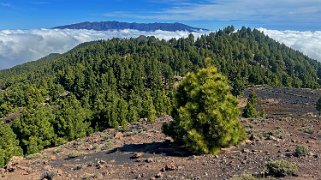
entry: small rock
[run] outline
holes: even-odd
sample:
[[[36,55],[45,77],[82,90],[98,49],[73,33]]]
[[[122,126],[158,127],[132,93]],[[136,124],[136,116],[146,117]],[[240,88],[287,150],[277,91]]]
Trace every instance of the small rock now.
[[[138,179],[142,178],[142,175],[140,174],[136,176],[136,179]]]
[[[112,164],[115,163],[115,160],[110,160],[109,159],[108,164]]]
[[[48,164],[49,163],[48,160],[46,160],[42,162],[44,165]]]
[[[254,140],[256,139],[254,134],[252,132],[249,136],[249,140],[253,141]]]
[[[87,164],[87,167],[91,167],[95,165],[94,164],[90,162]]]
[[[63,175],[63,171],[61,169],[57,169],[57,173],[55,173],[59,176],[62,176]]]
[[[133,156],[129,157],[132,159],[136,159],[140,158],[145,154],[141,152],[139,152],[135,153]]]
[[[193,159],[197,158],[195,157],[197,156],[193,155],[189,157],[190,160]]]
[[[96,163],[100,164],[104,165],[102,164],[107,164],[107,162],[103,160],[100,160]]]
[[[160,172],[154,177],[157,178],[162,178],[163,176],[164,175]]]
[[[93,150],[96,148],[92,145],[87,145],[89,146],[85,146],[84,149],[85,150],[90,150],[88,151]]]
[[[106,170],[101,172],[102,176],[106,176],[109,175],[109,172]]]
[[[104,166],[103,165],[98,163],[96,166],[97,169],[103,169]]]
[[[0,176],[4,174],[5,173],[5,169],[4,168],[0,168]]]
[[[155,162],[154,161],[154,159],[152,158],[148,158],[144,161],[147,163]]]
[[[173,164],[166,164],[165,169],[165,171],[172,171],[177,170],[177,166],[176,166]]]
[[[116,132],[114,136],[114,138],[119,139],[121,139],[123,137],[123,133],[121,132]]]
[[[279,141],[279,139],[274,136],[270,135],[272,136],[270,136],[267,138],[268,140]]]
[[[50,158],[48,159],[52,160],[56,160],[58,158],[54,155],[52,155],[48,157]]]
[[[243,149],[243,151],[241,152],[246,153],[250,153],[250,150],[248,149]]]

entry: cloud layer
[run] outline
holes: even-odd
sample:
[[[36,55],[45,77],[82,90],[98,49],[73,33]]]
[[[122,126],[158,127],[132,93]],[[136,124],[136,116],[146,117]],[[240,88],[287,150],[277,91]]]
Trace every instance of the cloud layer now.
[[[303,52],[303,53],[311,58],[321,61],[321,31],[288,31],[290,30],[284,31],[270,30],[262,28],[258,29],[263,32],[267,35],[275,40],[288,46],[296,50]]]
[[[36,60],[51,53],[63,53],[71,49],[81,43],[95,40],[106,39],[110,39],[115,37],[122,38],[126,38],[137,37],[141,35],[154,36],[157,38],[167,40],[173,38],[187,37],[189,33],[184,31],[172,32],[164,31],[146,32],[134,30],[106,31],[80,30],[67,30],[45,29],[36,29],[32,30],[4,30],[0,31],[0,69],[3,69],[32,60]],[[310,57],[321,61],[321,31],[317,31],[313,32],[309,31],[283,31],[271,30],[260,28],[259,30],[270,36],[272,38],[286,45],[302,52]],[[194,32],[194,36],[198,37],[203,34],[210,33],[207,31]]]
[[[162,31],[148,32],[133,30],[107,31],[79,30],[73,30],[65,29],[67,30],[45,29],[35,29],[33,30],[4,30],[0,31],[0,69],[8,68],[28,61],[35,60],[45,56],[51,53],[63,53],[71,49],[81,43],[95,40],[110,39],[115,37],[122,38],[126,38],[137,37],[141,35],[151,36],[155,36],[156,38],[168,40],[172,38],[188,37],[189,32],[180,31],[174,32]],[[192,33],[197,37],[208,32],[204,31]]]

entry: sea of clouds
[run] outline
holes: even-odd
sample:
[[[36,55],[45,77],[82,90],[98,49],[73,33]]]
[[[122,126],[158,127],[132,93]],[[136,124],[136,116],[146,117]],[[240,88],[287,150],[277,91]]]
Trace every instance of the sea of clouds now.
[[[71,49],[81,43],[95,40],[110,39],[115,37],[122,38],[126,38],[139,37],[140,35],[151,36],[155,36],[156,38],[168,40],[172,38],[188,37],[189,32],[182,31],[172,32],[159,30],[152,32],[147,32],[135,30],[100,31],[86,30],[74,30],[66,29],[62,30],[54,29],[35,29],[31,30],[0,30],[0,69],[4,69],[29,61],[36,60],[51,53],[63,53]],[[304,53],[312,58],[321,61],[321,31],[313,32],[305,31],[307,32],[291,31],[279,31],[260,28],[260,30],[274,39]],[[210,33],[209,31],[199,31],[193,33],[195,37]]]
[[[262,28],[257,29],[263,32],[267,35],[275,40],[288,46],[296,50],[303,52],[303,53],[311,58],[321,61],[321,31],[293,31],[289,30],[283,31],[274,30],[270,30]]]
[[[91,41],[104,39],[119,38],[134,38],[142,35],[149,36],[155,36],[156,38],[168,40],[174,38],[187,37],[190,33],[186,31],[171,32],[158,30],[153,32],[149,32],[134,30],[123,30],[105,31],[83,30],[74,30],[66,29],[62,30],[54,29],[36,29],[32,30],[0,30],[0,69],[4,69],[29,61],[36,60],[51,53],[64,53],[81,43]],[[210,33],[209,31],[192,32],[196,38],[204,34]]]

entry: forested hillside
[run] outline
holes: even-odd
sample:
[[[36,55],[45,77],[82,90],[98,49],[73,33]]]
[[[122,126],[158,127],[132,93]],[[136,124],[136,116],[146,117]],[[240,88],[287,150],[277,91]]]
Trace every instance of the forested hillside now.
[[[136,39],[114,39],[107,41],[100,41],[85,43],[62,55],[54,55],[36,62],[29,63],[15,67],[9,70],[0,71],[0,116],[6,124],[4,129],[7,136],[0,135],[1,142],[9,138],[11,143],[0,143],[0,163],[8,160],[8,156],[21,153],[21,149],[17,146],[16,137],[24,154],[31,154],[51,146],[58,145],[70,140],[85,136],[90,133],[110,127],[126,128],[128,124],[144,117],[153,122],[158,115],[167,114],[171,111],[173,91],[174,76],[183,76],[190,71],[194,71],[211,63],[230,79],[234,95],[238,95],[247,85],[256,84],[265,84],[273,86],[306,87],[315,88],[320,86],[321,64],[314,60],[310,59],[302,54],[274,41],[257,30],[246,28],[235,31],[232,26],[225,29],[196,39],[191,35],[185,39],[159,40],[153,37],[146,37],[142,36]],[[208,57],[212,58],[210,62],[204,60]],[[5,153],[9,149],[16,152]]]

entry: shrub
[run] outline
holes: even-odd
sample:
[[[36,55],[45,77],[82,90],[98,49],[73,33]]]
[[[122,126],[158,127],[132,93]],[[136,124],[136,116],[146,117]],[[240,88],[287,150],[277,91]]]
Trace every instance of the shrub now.
[[[82,152],[78,152],[76,151],[74,152],[70,152],[72,153],[68,154],[68,158],[72,159],[75,158],[79,157],[80,156],[84,154]]]
[[[305,133],[309,134],[313,134],[314,133],[314,129],[311,127],[302,127],[301,130],[302,131]]]
[[[296,157],[300,157],[308,155],[309,151],[307,147],[303,145],[300,145],[296,146],[296,148],[294,154]]]
[[[279,128],[271,131],[267,131],[269,132],[264,133],[264,135],[267,139],[271,139],[273,137],[271,136],[281,139],[285,138],[288,134],[288,133],[285,129]]]
[[[292,176],[296,175],[298,171],[298,167],[296,165],[285,160],[274,160],[276,161],[271,161],[266,165],[267,171],[268,174],[273,176],[278,177],[288,176],[288,175]]]
[[[199,70],[197,73],[188,73],[185,79],[179,84],[175,97],[175,102],[172,114],[174,120],[168,124],[164,124],[163,128],[163,132],[173,138],[175,143],[182,145],[195,153],[211,153],[215,154],[219,152],[221,147],[226,147],[230,145],[235,145],[242,141],[246,138],[246,134],[244,128],[239,120],[240,111],[237,107],[238,103],[237,99],[232,95],[226,77],[217,72],[217,69],[213,67],[207,67],[209,68]]]
[[[43,155],[39,153],[33,153],[35,154],[30,154],[24,157],[29,160],[35,159],[38,159],[43,158]]]

